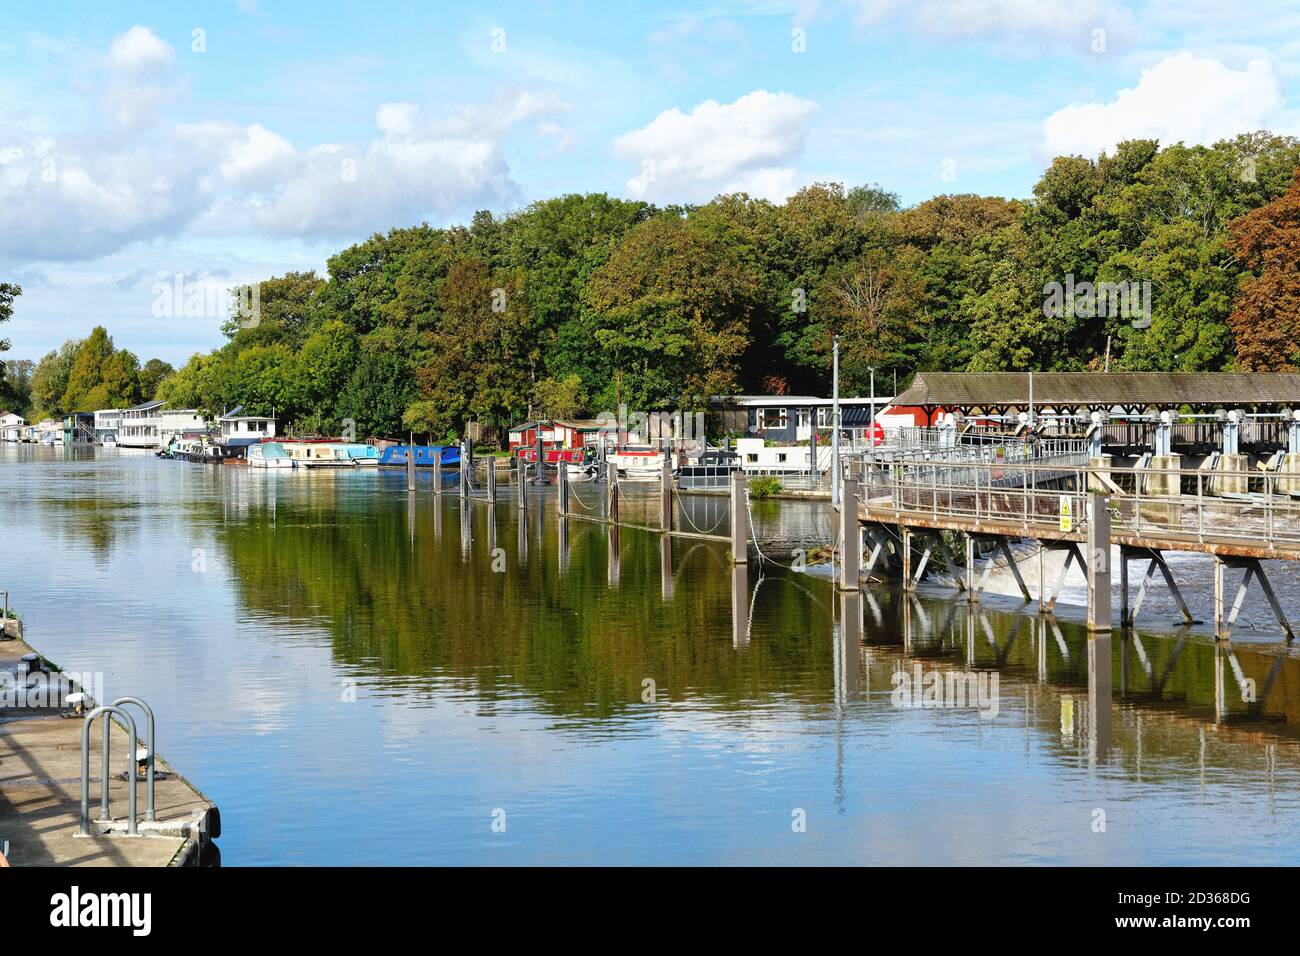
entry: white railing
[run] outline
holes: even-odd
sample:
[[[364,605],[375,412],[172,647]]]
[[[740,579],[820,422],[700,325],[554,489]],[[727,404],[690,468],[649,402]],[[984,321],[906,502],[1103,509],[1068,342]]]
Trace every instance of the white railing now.
[[[1113,534],[1207,543],[1234,542],[1241,549],[1300,551],[1300,475],[1229,470],[1127,469],[1096,467],[1057,460],[985,461],[935,459],[926,461],[888,461],[860,470],[866,511],[924,514],[964,524],[1018,525],[1028,533],[1045,535],[1085,531],[1086,496],[1090,487],[1109,495]]]

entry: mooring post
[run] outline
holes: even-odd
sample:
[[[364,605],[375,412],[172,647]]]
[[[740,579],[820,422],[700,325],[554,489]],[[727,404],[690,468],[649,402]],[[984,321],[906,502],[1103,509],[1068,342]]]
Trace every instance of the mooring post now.
[[[611,463],[608,468],[606,518],[611,524],[617,524],[619,520],[619,493],[617,468]]]
[[[487,494],[490,502],[495,503],[497,479],[496,475],[495,458],[490,456],[485,456],[485,460],[487,469]]]
[[[734,564],[747,564],[747,539],[749,531],[748,511],[746,499],[747,489],[745,474],[742,469],[736,468],[731,474],[730,518],[731,524],[731,544],[732,560]]]
[[[435,451],[433,468],[434,470],[433,493],[440,497],[442,493],[442,478],[443,456],[443,449],[439,446]]]
[[[968,533],[965,537],[965,586],[968,602],[975,603],[979,601],[979,597],[975,584],[975,573],[976,545],[975,538]]]
[[[568,516],[569,494],[569,480],[567,463],[560,460],[557,464],[557,513],[560,518],[564,518]]]
[[[1112,607],[1110,557],[1111,549],[1111,525],[1108,496],[1093,492],[1087,495],[1087,533],[1089,556],[1087,564],[1088,590],[1088,631],[1093,632],[1109,632],[1112,627]]]
[[[459,496],[463,499],[469,497],[469,479],[467,471],[468,459],[468,453],[466,445],[462,443],[459,459],[458,480],[459,478]]]
[[[413,446],[408,446],[406,458],[406,466],[407,488],[408,492],[415,492],[415,452]]]
[[[521,452],[519,456],[516,460],[516,476],[517,498],[518,508],[525,511],[527,503],[527,489],[526,485],[527,463]]]
[[[906,525],[901,528],[901,551],[903,586],[904,591],[913,591],[912,570],[912,546],[911,541],[912,533]]]
[[[858,484],[856,480],[847,477],[842,479],[841,488],[840,528],[841,550],[839,588],[843,591],[857,591],[859,587],[861,552],[861,532],[858,519],[857,496]]]
[[[673,504],[672,500],[673,484],[673,479],[671,463],[666,455],[662,464],[661,477],[660,500],[660,509],[661,529],[666,532],[671,532],[673,523]]]

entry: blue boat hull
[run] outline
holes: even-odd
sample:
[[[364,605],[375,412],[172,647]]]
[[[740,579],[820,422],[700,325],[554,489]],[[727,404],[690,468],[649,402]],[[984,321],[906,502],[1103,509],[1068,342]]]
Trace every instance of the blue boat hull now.
[[[441,450],[443,467],[458,467],[460,463],[460,449],[455,446],[399,446],[385,448],[379,460],[379,466],[406,467],[409,455],[414,452],[416,467],[435,467],[437,452]]]

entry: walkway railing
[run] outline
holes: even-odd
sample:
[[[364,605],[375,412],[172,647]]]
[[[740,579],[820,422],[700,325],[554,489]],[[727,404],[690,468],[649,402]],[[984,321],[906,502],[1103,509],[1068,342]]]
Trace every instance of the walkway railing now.
[[[895,514],[926,515],[932,523],[951,523],[977,530],[981,524],[1018,525],[1027,533],[1047,537],[1086,532],[1086,497],[1091,487],[1109,496],[1113,535],[1151,538],[1155,547],[1162,540],[1206,546],[1224,545],[1237,554],[1284,552],[1300,557],[1300,475],[1242,470],[1117,469],[1062,461],[1008,461],[932,460],[887,462],[863,469],[863,502],[868,516]]]

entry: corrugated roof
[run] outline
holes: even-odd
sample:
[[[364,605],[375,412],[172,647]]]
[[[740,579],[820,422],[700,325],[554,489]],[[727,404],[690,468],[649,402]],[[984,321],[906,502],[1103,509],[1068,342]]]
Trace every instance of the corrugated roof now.
[[[1034,405],[1087,406],[1161,406],[1197,405],[1228,408],[1257,405],[1280,405],[1300,407],[1300,374],[1278,373],[1231,373],[1095,372],[1033,373]],[[939,406],[960,408],[1027,405],[1029,388],[1029,373],[1003,372],[993,373],[919,372],[910,387],[895,399],[896,406]]]

